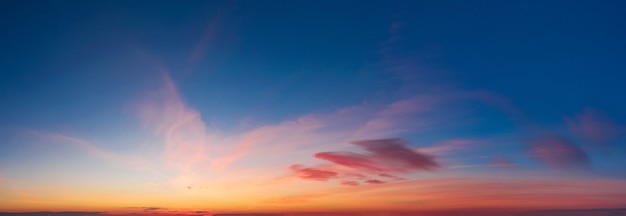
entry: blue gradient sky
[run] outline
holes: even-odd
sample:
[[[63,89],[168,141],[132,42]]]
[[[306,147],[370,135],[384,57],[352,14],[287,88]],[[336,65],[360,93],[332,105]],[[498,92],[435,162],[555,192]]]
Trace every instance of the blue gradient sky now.
[[[350,190],[377,194],[387,200],[361,200],[374,203],[375,210],[396,209],[414,210],[447,208],[446,201],[477,200],[462,207],[509,207],[513,209],[562,208],[587,203],[584,207],[624,207],[625,201],[607,201],[626,196],[626,155],[626,86],[626,39],[626,2],[618,1],[187,1],[4,1],[1,5],[0,64],[0,191],[0,210],[93,209],[115,210],[130,206],[158,206],[187,209],[236,209],[246,205],[234,200],[250,194],[249,202],[273,203],[246,209],[279,211],[300,208],[338,210],[360,210],[355,206],[335,209],[329,202],[346,200]],[[492,188],[500,183],[506,188],[487,194],[447,192],[448,185],[434,191],[412,190],[414,182],[449,178],[463,180],[449,184],[463,188]],[[492,200],[493,196],[518,192],[524,186],[540,192],[502,204]],[[217,197],[234,187],[241,189],[216,206],[203,206],[200,201]],[[434,194],[423,207],[407,207],[410,195]],[[388,150],[354,144],[357,140],[373,140]],[[565,201],[535,203],[536,197],[557,197]],[[536,186],[560,182],[583,191],[568,188]],[[383,193],[391,187],[405,188],[403,194]],[[62,190],[68,201],[52,201],[55,194]],[[386,151],[413,152],[389,158]],[[129,199],[108,203],[96,201],[121,197]],[[425,156],[418,165],[411,160]],[[167,197],[184,197],[177,202]],[[579,197],[593,196],[593,202]],[[86,200],[75,205],[70,200]],[[140,203],[131,198],[144,197]]]

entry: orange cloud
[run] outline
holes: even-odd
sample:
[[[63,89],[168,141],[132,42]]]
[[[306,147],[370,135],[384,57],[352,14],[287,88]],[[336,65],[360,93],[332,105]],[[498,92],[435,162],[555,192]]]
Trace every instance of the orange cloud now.
[[[290,167],[295,173],[296,173],[299,178],[310,180],[323,181],[327,181],[328,179],[337,177],[338,174],[336,172],[318,169],[312,168],[307,168],[303,167],[300,165],[295,164]]]

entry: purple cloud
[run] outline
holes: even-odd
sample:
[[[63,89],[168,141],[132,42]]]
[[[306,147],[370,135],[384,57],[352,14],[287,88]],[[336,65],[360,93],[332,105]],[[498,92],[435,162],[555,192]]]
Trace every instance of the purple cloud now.
[[[583,150],[566,139],[560,136],[552,135],[553,136],[548,136],[535,140],[530,143],[533,152],[537,158],[549,166],[554,168],[567,170],[584,168],[585,169],[589,168],[590,164],[589,158]]]
[[[353,141],[351,143],[364,149],[367,153],[363,154],[350,152],[323,152],[315,154],[316,158],[332,162],[336,164],[366,171],[373,172],[403,172],[419,170],[432,170],[441,166],[434,159],[434,157],[411,149],[407,147],[407,141],[400,139],[379,139],[377,140],[371,140]]]

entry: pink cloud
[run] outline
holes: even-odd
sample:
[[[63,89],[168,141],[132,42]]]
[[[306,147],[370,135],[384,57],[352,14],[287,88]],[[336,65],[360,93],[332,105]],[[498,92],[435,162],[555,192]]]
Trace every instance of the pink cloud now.
[[[346,169],[355,169],[372,173],[401,172],[410,172],[424,170],[433,170],[441,166],[429,153],[439,153],[461,149],[473,143],[468,140],[453,140],[431,148],[412,150],[399,140],[374,140],[383,137],[393,136],[410,131],[424,130],[446,124],[449,116],[429,115],[424,114],[438,111],[437,107],[456,99],[468,98],[459,93],[442,93],[418,95],[394,101],[388,104],[364,104],[348,107],[329,114],[311,114],[280,122],[261,125],[248,125],[249,130],[235,133],[226,133],[210,127],[204,120],[209,118],[201,116],[200,112],[186,104],[171,78],[163,73],[164,87],[149,96],[139,107],[139,113],[145,125],[152,130],[157,137],[162,139],[162,144],[153,148],[163,152],[163,165],[179,174],[171,181],[186,185],[200,184],[217,179],[238,179],[240,175],[247,175],[243,170],[269,174],[260,170],[267,167],[276,166],[278,160],[284,160],[282,164],[305,163],[311,152],[318,152],[314,158],[329,161]],[[365,149],[363,153],[346,151],[339,144],[361,139],[373,139],[351,143]],[[343,179],[349,171],[341,170],[331,170]],[[325,152],[329,149],[336,149],[335,151]],[[381,142],[387,144],[374,144]],[[268,179],[276,178],[267,176]]]
[[[148,94],[145,99],[138,104],[138,113],[145,127],[151,130],[159,142],[150,147],[158,157],[160,168],[175,171],[168,182],[182,188],[203,183],[217,169],[230,163],[238,158],[238,152],[233,152],[223,148],[226,145],[232,144],[234,137],[226,137],[216,131],[209,131],[199,111],[187,105],[179,93],[175,84],[167,73],[163,71],[163,87]]]
[[[338,174],[336,172],[324,170],[313,168],[307,168],[300,165],[295,164],[290,166],[290,169],[294,172],[295,172],[298,177],[303,179],[319,181],[326,181],[332,178],[336,178]]]
[[[607,118],[601,115],[596,111],[592,109],[587,108],[579,115],[572,119],[566,119],[567,125],[570,132],[582,140],[598,145],[606,147],[608,145],[619,135],[620,131],[618,127],[614,124]]]
[[[559,169],[568,169],[589,168],[590,162],[586,153],[580,148],[564,138],[556,135],[551,135],[542,137],[531,142],[530,145],[535,156],[540,160],[549,166]]]
[[[410,149],[406,146],[407,142],[401,139],[381,139],[379,140],[370,140],[354,141],[350,143],[365,149],[364,150],[368,153],[364,154],[349,152],[323,152],[315,154],[316,158],[332,162],[336,164],[370,172],[403,172],[419,170],[432,170],[441,166],[433,159],[433,157]]]
[[[276,155],[283,155],[285,162],[291,164],[288,158],[304,158],[312,152],[319,152],[357,138],[363,138],[393,135],[429,124],[416,125],[406,117],[430,110],[436,100],[431,96],[417,96],[397,101],[387,105],[378,105],[366,104],[345,108],[329,114],[311,114],[277,123],[254,126],[249,130],[237,133],[226,133],[207,126],[199,112],[184,101],[171,78],[165,72],[163,75],[164,87],[150,94],[138,107],[139,114],[145,126],[153,131],[157,138],[163,140],[161,145],[152,148],[163,152],[163,165],[169,169],[176,170],[179,174],[173,181],[189,186],[190,181],[209,181],[220,171],[219,178],[236,178],[235,173],[244,174],[226,167],[237,166],[238,170],[258,170],[251,167],[264,167],[276,162]]]
[[[378,171],[382,171],[385,169],[378,166],[374,160],[368,158],[368,156],[351,152],[323,152],[315,154],[316,158],[329,161],[339,165],[360,169],[377,172]]]

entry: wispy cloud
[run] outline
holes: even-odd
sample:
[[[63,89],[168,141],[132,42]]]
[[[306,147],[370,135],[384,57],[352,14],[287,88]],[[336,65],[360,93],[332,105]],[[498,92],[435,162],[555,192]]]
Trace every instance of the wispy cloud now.
[[[554,168],[567,170],[578,169],[590,169],[590,160],[586,153],[580,148],[565,138],[557,135],[547,135],[529,142],[535,157],[549,166]]]
[[[296,173],[299,178],[310,180],[323,181],[327,181],[328,179],[337,177],[338,174],[336,172],[324,170],[313,168],[307,168],[300,165],[295,164],[290,167],[290,169]]]
[[[477,140],[465,139],[449,139],[451,140],[446,140],[439,142],[427,147],[416,148],[417,151],[429,154],[433,154],[438,155],[470,148],[474,147],[474,145],[481,142]]]
[[[207,51],[210,47],[211,43],[215,41],[215,38],[218,31],[218,27],[219,27],[222,21],[222,16],[220,13],[216,18],[211,20],[207,25],[204,30],[200,38],[194,47],[192,52],[190,56],[187,61],[190,65],[194,66],[197,62],[203,58]]]
[[[442,98],[436,97],[438,96],[422,94],[399,100],[388,105],[383,109],[372,116],[364,122],[363,126],[359,127],[352,135],[351,139],[374,139],[388,136],[410,131],[426,129],[432,127],[437,123],[431,119],[428,120],[424,118],[420,121],[412,121],[406,118],[410,116],[414,117],[419,114],[430,112],[440,103]]]
[[[151,164],[146,160],[136,155],[131,155],[116,153],[111,151],[105,150],[92,143],[79,138],[65,135],[57,133],[44,133],[32,130],[28,133],[40,139],[50,142],[70,145],[82,150],[92,156],[100,159],[112,164],[118,165],[125,168],[130,168],[136,170],[145,170],[150,168]]]
[[[518,165],[512,162],[505,157],[500,155],[497,155],[492,161],[487,164],[487,166],[496,167],[500,167],[517,168],[518,166]]]
[[[569,131],[582,141],[591,143],[603,148],[608,148],[620,134],[625,132],[612,122],[606,117],[602,115],[597,111],[587,107],[582,113],[573,118],[567,118],[566,121]]]
[[[207,137],[205,124],[201,118],[200,114],[197,110],[187,107],[180,97],[175,85],[169,76],[164,73],[164,87],[147,102],[140,107],[140,113],[146,125],[150,125],[158,135],[162,135],[165,140],[165,148],[167,165],[182,170],[191,170],[210,166],[206,153],[206,148],[205,144]]]
[[[159,90],[151,93],[137,108],[145,126],[153,130],[156,136],[163,140],[165,161],[165,167],[176,170],[179,174],[174,181],[183,186],[189,185],[193,181],[208,181],[220,171],[219,178],[228,179],[239,173],[227,168],[237,162],[239,171],[253,167],[258,170],[276,159],[276,154],[284,155],[288,158],[308,155],[328,149],[347,148],[341,145],[349,140],[378,138],[430,127],[431,122],[426,120],[417,124],[413,121],[408,121],[409,117],[431,111],[438,101],[435,96],[420,95],[395,101],[387,105],[365,104],[345,108],[329,114],[311,114],[273,124],[260,125],[249,130],[237,133],[225,133],[207,126],[199,112],[184,101],[170,76],[163,73],[164,86]],[[389,147],[381,148],[365,141],[353,143],[371,152],[373,157],[368,159],[376,161],[391,161],[392,154],[403,157],[400,161],[413,168],[421,166],[424,170],[434,167],[429,156],[417,153],[404,152],[408,147],[401,147],[400,141],[390,141]],[[311,170],[298,170],[302,175]],[[388,169],[391,164],[385,164],[383,168]],[[323,158],[325,154],[318,154]],[[298,161],[289,162],[285,162],[291,164]],[[416,160],[421,160],[422,165]],[[337,174],[343,175],[344,171]]]

